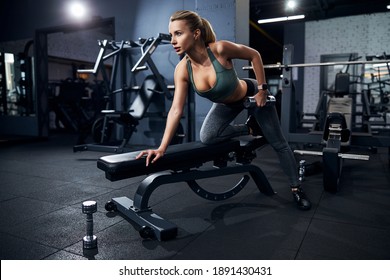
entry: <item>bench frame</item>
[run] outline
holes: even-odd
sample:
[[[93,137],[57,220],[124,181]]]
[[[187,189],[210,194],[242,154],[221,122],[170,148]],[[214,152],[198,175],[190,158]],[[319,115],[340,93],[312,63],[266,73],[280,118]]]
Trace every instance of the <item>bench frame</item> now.
[[[135,194],[133,200],[125,196],[113,198],[105,205],[106,211],[118,211],[133,223],[143,238],[156,238],[160,241],[171,239],[177,237],[177,226],[154,213],[149,205],[149,200],[153,192],[160,186],[185,181],[194,193],[205,199],[216,201],[225,200],[239,193],[252,177],[260,192],[266,195],[271,195],[275,193],[264,173],[260,168],[250,163],[256,156],[256,150],[266,143],[264,139],[256,138],[249,141],[245,140],[241,141],[235,140],[225,143],[206,146],[198,143],[193,144],[193,150],[190,143],[175,145],[169,147],[164,157],[158,161],[159,165],[145,167],[145,159],[136,160],[132,158],[139,152],[101,157],[98,161],[98,167],[106,172],[106,178],[112,181],[124,179],[144,174],[148,174],[148,170],[154,170],[139,185]],[[236,184],[226,191],[221,193],[214,193],[204,189],[195,181],[197,180],[242,173],[247,173]],[[190,164],[183,163],[181,168],[176,164],[178,157],[182,156],[185,152],[188,156]],[[213,167],[198,169],[202,164],[211,161],[215,162]],[[236,160],[234,165],[227,162]],[[174,170],[166,170],[173,167]]]

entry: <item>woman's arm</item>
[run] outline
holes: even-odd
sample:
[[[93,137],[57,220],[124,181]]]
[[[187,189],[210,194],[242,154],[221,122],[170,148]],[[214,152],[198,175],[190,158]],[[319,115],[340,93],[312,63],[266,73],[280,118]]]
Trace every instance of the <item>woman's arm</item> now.
[[[146,150],[141,152],[136,158],[137,159],[147,154],[146,161],[146,166],[154,162],[163,156],[173,137],[174,137],[182,116],[186,100],[188,93],[188,75],[186,67],[186,62],[182,60],[176,67],[174,75],[175,90],[172,104],[167,117],[166,125],[161,143],[157,149],[153,150]]]
[[[186,100],[188,93],[188,80],[186,76],[188,76],[184,61],[181,61],[175,69],[174,78],[175,89],[173,101],[167,117],[166,127],[164,133],[159,149],[165,152],[167,148],[175,134],[181,118],[182,116]]]

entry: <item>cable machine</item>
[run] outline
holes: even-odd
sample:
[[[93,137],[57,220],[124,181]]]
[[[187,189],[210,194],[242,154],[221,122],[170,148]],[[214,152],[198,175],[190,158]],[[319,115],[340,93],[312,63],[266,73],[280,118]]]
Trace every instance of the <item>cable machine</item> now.
[[[163,118],[166,114],[165,109],[165,99],[172,100],[173,96],[172,91],[175,87],[167,85],[164,78],[160,73],[152,59],[152,55],[160,44],[170,44],[170,35],[159,33],[156,37],[152,37],[148,39],[141,39],[137,42],[133,41],[123,41],[119,42],[104,40],[99,42],[100,50],[93,69],[81,69],[77,71],[80,73],[86,73],[96,75],[100,72],[103,78],[103,83],[107,93],[105,97],[106,103],[105,109],[101,111],[102,116],[95,121],[92,127],[93,138],[97,143],[78,145],[74,146],[74,151],[103,151],[115,153],[121,153],[128,150],[127,145],[139,122],[142,118],[153,115]],[[109,145],[109,140],[115,123],[123,128],[123,138],[119,146]],[[146,76],[141,86],[136,86],[136,74],[145,70],[151,70],[151,75]],[[141,54],[140,58],[133,64],[130,50],[140,50]],[[184,137],[184,131],[182,126],[180,126],[177,133],[176,142],[181,142]],[[112,58],[112,70],[110,78],[104,63]],[[157,107],[157,112],[150,114],[147,110],[154,100]],[[135,98],[131,100],[131,93],[135,93]],[[130,77],[130,81],[128,84],[128,72]]]

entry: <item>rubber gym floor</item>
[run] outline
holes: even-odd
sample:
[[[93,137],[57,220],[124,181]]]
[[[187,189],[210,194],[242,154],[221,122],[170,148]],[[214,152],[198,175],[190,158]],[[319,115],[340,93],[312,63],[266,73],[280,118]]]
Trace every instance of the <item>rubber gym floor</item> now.
[[[253,161],[265,172],[277,195],[267,196],[260,193],[252,180],[239,194],[225,201],[215,202],[204,200],[193,193],[184,182],[160,187],[152,194],[150,205],[155,213],[178,225],[178,238],[169,241],[143,240],[133,226],[119,214],[106,212],[104,204],[113,197],[124,196],[132,197],[143,176],[115,182],[107,181],[103,172],[96,167],[96,160],[107,153],[90,151],[73,153],[74,135],[56,133],[44,141],[5,141],[0,144],[0,256],[2,260],[11,259],[34,260],[45,259],[65,260],[94,258],[102,260],[191,259],[225,259],[316,260],[331,260],[390,259],[390,184],[388,148],[378,148],[377,153],[371,153],[369,161],[344,160],[340,192],[333,194],[323,191],[322,172],[306,177],[303,186],[313,205],[311,211],[301,211],[296,208],[289,190],[287,179],[280,169],[276,155],[270,147],[266,146],[257,151],[257,158]],[[98,239],[98,251],[91,255],[83,255],[82,239],[86,234],[86,218],[81,209],[82,201],[97,200],[98,210],[94,215],[94,232]],[[233,185],[240,177],[236,175],[209,179],[199,183],[213,190],[225,189]],[[306,156],[308,162],[318,160]]]

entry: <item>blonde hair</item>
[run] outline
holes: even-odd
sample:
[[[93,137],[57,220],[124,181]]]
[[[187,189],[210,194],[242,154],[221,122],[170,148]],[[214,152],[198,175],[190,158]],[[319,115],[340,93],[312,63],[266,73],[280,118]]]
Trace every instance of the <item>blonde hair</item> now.
[[[185,20],[187,23],[191,31],[194,32],[198,28],[201,32],[201,37],[205,44],[207,47],[207,45],[216,41],[216,36],[214,31],[209,21],[201,17],[195,12],[186,10],[181,10],[183,11],[178,11],[173,14],[170,18],[171,23],[172,22],[178,20]]]

